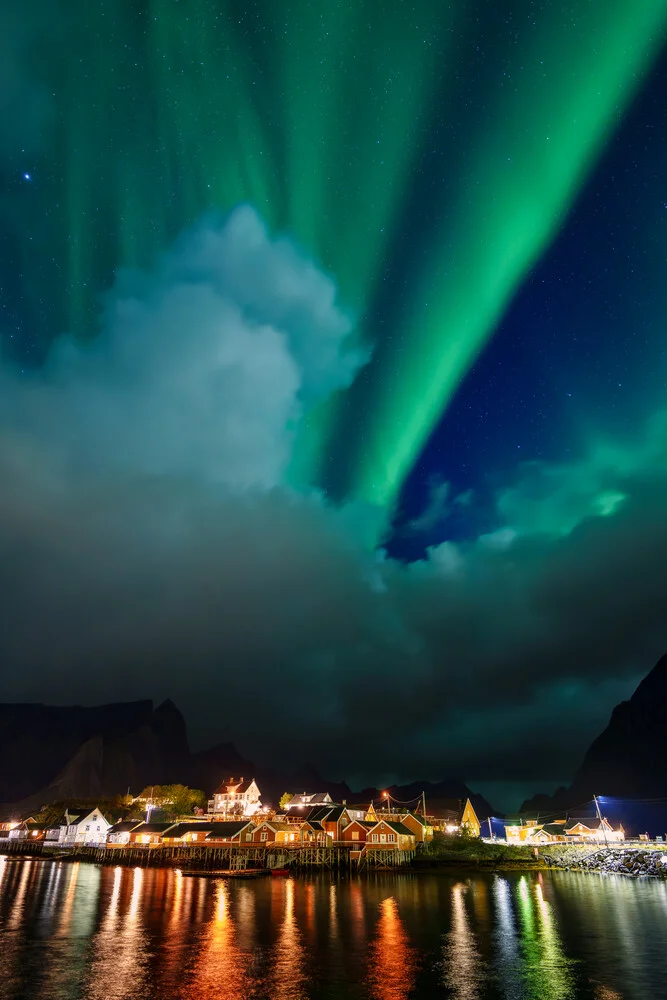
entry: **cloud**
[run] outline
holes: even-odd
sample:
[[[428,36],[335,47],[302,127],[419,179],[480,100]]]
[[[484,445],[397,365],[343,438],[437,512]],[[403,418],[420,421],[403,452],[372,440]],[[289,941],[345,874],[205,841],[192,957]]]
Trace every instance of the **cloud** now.
[[[5,429],[30,432],[35,441],[49,437],[49,453],[60,457],[74,475],[192,475],[236,489],[266,489],[281,483],[291,454],[293,435],[307,405],[348,384],[366,356],[349,344],[350,320],[335,303],[335,286],[285,240],[270,240],[258,216],[248,207],[241,207],[227,220],[207,220],[181,240],[151,273],[122,272],[106,304],[103,333],[85,348],[68,336],[56,342],[42,371],[30,382],[5,386],[0,412]]]
[[[657,418],[632,450],[602,444],[575,464],[525,466],[516,482],[497,495],[497,530],[462,544],[447,539],[429,550],[428,558],[405,567],[371,548],[384,513],[352,503],[334,507],[315,491],[295,491],[286,480],[294,435],[311,406],[351,381],[366,358],[355,349],[350,320],[337,303],[334,285],[286,239],[271,238],[254,212],[244,207],[225,221],[207,219],[180,241],[149,274],[123,273],[105,304],[103,333],[87,348],[63,337],[40,372],[23,378],[6,366],[0,373],[0,697],[61,702],[170,695],[188,710],[201,742],[232,738],[249,758],[296,763],[308,757],[327,772],[361,780],[456,774],[471,782],[568,780],[591,736],[666,645],[667,463],[663,420]]]

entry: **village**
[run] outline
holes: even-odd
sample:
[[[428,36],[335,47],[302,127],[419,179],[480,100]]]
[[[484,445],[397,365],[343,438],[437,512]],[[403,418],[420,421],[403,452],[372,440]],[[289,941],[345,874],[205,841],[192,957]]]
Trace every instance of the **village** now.
[[[154,852],[160,848],[196,847],[211,850],[224,847],[249,848],[256,859],[265,850],[280,848],[283,853],[300,848],[316,848],[318,853],[309,856],[322,860],[328,848],[343,853],[348,864],[360,864],[368,852],[385,863],[406,864],[420,851],[428,851],[434,840],[459,837],[475,838],[533,847],[567,843],[617,844],[626,838],[622,826],[615,827],[602,816],[552,819],[548,822],[486,819],[481,823],[470,800],[449,803],[449,808],[439,808],[437,816],[428,812],[424,795],[407,805],[398,802],[386,791],[378,803],[335,803],[328,792],[283,794],[278,810],[262,804],[260,790],[255,779],[225,778],[207,803],[207,809],[196,808],[193,815],[181,815],[167,819],[162,816],[165,804],[158,789],[148,789],[132,800],[135,818],[119,819],[98,806],[81,810],[66,806],[60,816],[46,821],[30,816],[0,823],[0,850],[40,845],[42,853],[87,848],[104,848],[106,860],[115,856],[122,847]]]

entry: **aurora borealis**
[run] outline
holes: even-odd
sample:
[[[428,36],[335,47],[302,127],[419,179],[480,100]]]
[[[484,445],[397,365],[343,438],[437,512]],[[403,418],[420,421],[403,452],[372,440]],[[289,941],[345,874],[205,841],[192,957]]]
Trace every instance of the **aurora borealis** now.
[[[244,201],[257,207],[271,227],[288,231],[336,279],[342,300],[358,317],[359,335],[375,346],[375,360],[351,397],[335,401],[312,417],[302,445],[301,476],[374,503],[391,503],[457,388],[496,327],[523,278],[550,242],[658,53],[664,37],[665,4],[646,0],[636,4],[588,2],[569,12],[556,7],[488,9],[488,5],[391,4],[387,11],[371,4],[261,4],[251,7],[205,0],[158,0],[146,5],[120,1],[61,12],[66,57],[47,57],[42,83],[54,88],[55,121],[39,156],[27,158],[32,189],[19,191],[20,242],[49,243],[49,258],[31,263],[22,278],[29,289],[39,266],[51,293],[48,333],[35,315],[41,338],[69,330],[84,338],[94,334],[98,299],[116,268],[149,264],[174,236],[210,207],[225,211]],[[383,286],[401,278],[404,285],[400,305],[392,317],[383,317]],[[424,179],[428,184],[429,217],[410,207]],[[347,459],[332,481],[325,455],[343,448]],[[21,320],[29,325],[35,304],[28,302]]]
[[[577,529],[590,533],[591,581],[608,580],[601,552],[634,558],[652,546],[601,540],[643,511],[643,527],[660,525],[657,480],[664,475],[664,278],[667,217],[665,115],[667,0],[589,0],[563,5],[529,2],[255,2],[226,0],[106,0],[98,4],[37,0],[29,23],[10,7],[0,9],[0,329],[9,381],[0,415],[12,445],[4,459],[32,496],[60,497],[68,495],[93,550],[119,572],[94,600],[99,609],[136,577],[118,564],[92,526],[112,496],[127,520],[115,525],[120,553],[127,525],[142,525],[148,494],[147,476],[185,477],[166,499],[163,528],[130,548],[169,576],[169,559],[159,546],[175,523],[172,558],[195,595],[211,571],[186,558],[189,517],[208,523],[212,499],[189,494],[197,477],[234,492],[226,516],[239,527],[223,541],[248,538],[230,562],[240,578],[238,620],[279,569],[255,517],[266,502],[276,520],[276,552],[297,552],[283,607],[262,598],[278,661],[326,692],[337,670],[346,678],[329,703],[349,721],[372,703],[362,690],[351,707],[352,677],[371,677],[394,658],[397,710],[418,717],[418,698],[457,689],[450,674],[484,662],[479,675],[498,677],[508,663],[535,662],[561,631],[572,663],[590,657],[605,614],[591,609],[591,635],[570,619],[566,578]],[[616,665],[565,673],[551,700],[584,717],[595,694],[576,685],[609,686],[599,718],[663,642],[656,602],[629,610]],[[245,655],[247,634],[212,638],[199,652],[206,669]],[[472,747],[482,728],[494,739],[500,726],[479,705],[457,743]],[[327,624],[282,641],[284,621],[302,622],[304,603]],[[430,759],[442,728],[435,717],[420,730],[416,760]],[[49,621],[75,615],[83,565],[66,556],[78,587]],[[15,587],[17,620],[30,620],[29,579]],[[403,671],[423,680],[412,706],[398,694]],[[31,537],[16,499],[7,536]],[[345,637],[338,637],[333,619],[348,616],[346,595],[357,595]],[[205,598],[195,612],[203,635],[216,617]],[[12,638],[5,654],[26,666],[33,654]],[[516,696],[517,731],[531,728],[527,704]],[[311,564],[308,544],[329,556],[328,569]],[[160,619],[158,595],[146,569],[145,591]],[[476,644],[480,621],[490,631],[492,651]],[[516,666],[516,683],[504,681],[512,699],[529,669]],[[548,717],[546,687],[534,691],[534,704]],[[231,330],[225,349],[214,350],[215,329]],[[35,481],[32,461],[42,452],[50,457]],[[117,654],[132,659],[129,631]],[[89,520],[84,495],[102,505]],[[450,575],[471,573],[457,590]],[[133,617],[118,609],[119,631]],[[298,502],[309,512],[291,524]],[[267,659],[264,646],[248,662]],[[461,680],[460,704],[471,695]]]

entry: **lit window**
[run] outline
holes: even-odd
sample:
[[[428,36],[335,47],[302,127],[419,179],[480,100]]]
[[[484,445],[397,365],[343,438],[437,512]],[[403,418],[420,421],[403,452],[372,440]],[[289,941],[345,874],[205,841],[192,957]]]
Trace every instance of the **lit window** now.
[[[359,832],[357,831],[352,831],[351,835],[351,839],[354,840],[359,840]]]
[[[246,841],[251,841],[252,839],[252,834],[253,833],[249,832],[247,833],[246,834]]]
[[[376,834],[372,834],[371,837],[371,841],[374,842],[378,842],[378,835]]]

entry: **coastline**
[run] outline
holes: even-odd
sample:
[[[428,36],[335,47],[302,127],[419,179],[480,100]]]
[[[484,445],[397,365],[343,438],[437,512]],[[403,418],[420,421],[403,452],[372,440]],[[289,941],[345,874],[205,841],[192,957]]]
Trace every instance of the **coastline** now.
[[[128,867],[178,869],[188,873],[217,874],[221,876],[246,877],[257,874],[270,874],[272,870],[288,868],[290,874],[301,876],[309,874],[326,873],[360,876],[382,872],[411,875],[450,875],[467,872],[502,872],[569,871],[667,880],[667,851],[632,846],[623,848],[582,845],[540,851],[537,858],[531,849],[462,839],[453,850],[451,845],[420,852],[409,860],[393,864],[389,855],[382,863],[359,870],[350,861],[349,852],[332,850],[330,856],[319,864],[303,863],[295,851],[291,859],[283,852],[266,848],[263,853],[255,852],[252,858],[234,848],[201,850],[195,847],[165,848],[135,848],[78,846],[69,848],[19,841],[11,842],[0,849],[0,855],[17,860],[25,859]]]

